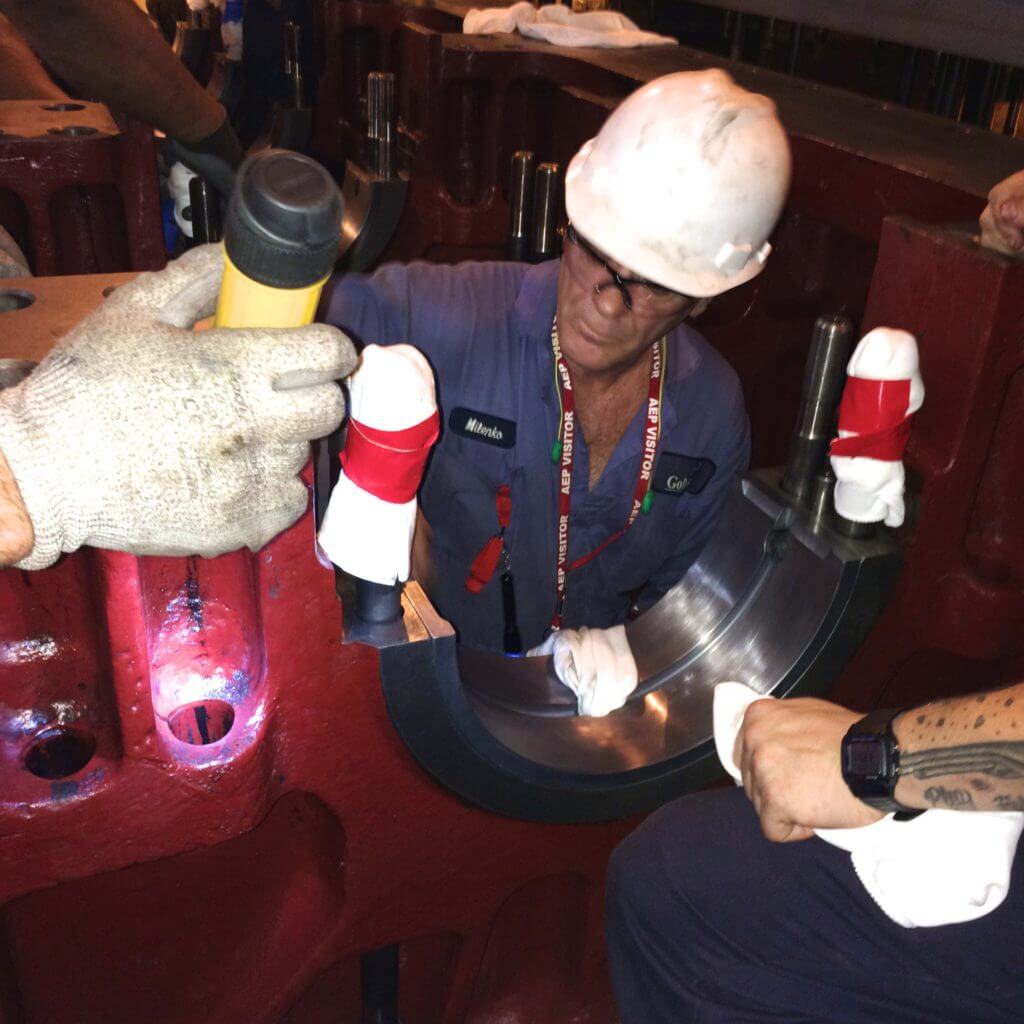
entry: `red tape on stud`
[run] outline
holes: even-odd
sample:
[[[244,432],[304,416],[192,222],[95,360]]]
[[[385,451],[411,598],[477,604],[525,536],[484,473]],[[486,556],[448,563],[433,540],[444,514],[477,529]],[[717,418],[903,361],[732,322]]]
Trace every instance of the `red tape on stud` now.
[[[852,436],[834,439],[830,447],[830,455],[848,457],[869,457],[884,461],[898,461],[902,458],[911,428],[910,418],[907,414],[910,398],[910,379],[882,381],[851,377],[846,382],[839,412],[839,430],[852,432]]]
[[[369,427],[354,420],[349,421],[346,443],[340,457],[346,475],[356,486],[389,503],[404,504],[414,498],[422,477],[423,469],[431,448],[439,433],[439,417],[437,411],[420,423],[402,430],[386,431]]]

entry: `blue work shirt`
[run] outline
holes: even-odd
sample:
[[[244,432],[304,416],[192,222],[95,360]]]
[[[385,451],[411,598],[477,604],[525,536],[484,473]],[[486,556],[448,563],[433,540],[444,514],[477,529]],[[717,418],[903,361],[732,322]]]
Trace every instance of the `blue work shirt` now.
[[[421,509],[431,531],[432,569],[416,575],[440,613],[455,625],[462,642],[501,650],[504,635],[500,569],[479,595],[464,586],[473,560],[498,528],[496,497],[502,483],[511,486],[511,521],[505,536],[514,578],[518,622],[525,650],[541,642],[551,623],[556,601],[557,498],[560,467],[551,460],[560,422],[551,339],[559,265],[557,260],[535,266],[504,262],[441,265],[419,262],[384,266],[371,275],[339,275],[328,284],[324,318],[363,344],[410,343],[423,352],[436,373],[442,430],[420,490]],[[738,378],[724,359],[693,329],[684,324],[669,333],[655,483],[690,486],[680,493],[655,493],[651,510],[593,560],[569,573],[562,620],[565,627],[608,627],[625,621],[635,598],[646,609],[677,582],[692,563],[715,526],[731,478],[745,467],[749,453],[749,428]],[[572,482],[569,563],[591,552],[625,525],[632,505],[642,453],[646,411],[637,412],[591,492],[587,442],[577,427]]]

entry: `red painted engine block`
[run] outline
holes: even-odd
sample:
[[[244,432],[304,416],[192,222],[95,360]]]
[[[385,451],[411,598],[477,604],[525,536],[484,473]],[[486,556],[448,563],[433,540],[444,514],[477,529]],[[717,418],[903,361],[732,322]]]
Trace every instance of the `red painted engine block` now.
[[[573,826],[523,824],[469,807],[436,785],[411,759],[390,724],[380,690],[377,651],[343,642],[333,575],[315,560],[309,515],[254,557],[244,552],[215,559],[159,559],[83,550],[42,573],[0,572],[0,1024],[211,1021],[226,1024],[311,1024],[359,1021],[359,954],[396,943],[400,950],[401,1015],[405,1024],[610,1024],[615,1020],[602,949],[601,881],[608,852],[634,822]],[[842,308],[863,322],[908,328],[919,336],[928,400],[916,423],[908,455],[916,496],[901,579],[887,610],[834,692],[856,707],[915,700],[997,683],[1024,662],[1024,516],[1019,421],[1024,412],[1024,266],[980,250],[963,234],[888,215],[902,212],[931,221],[974,218],[982,205],[975,196],[888,161],[816,137],[806,125],[794,133],[795,182],[770,269],[756,285],[713,307],[704,329],[738,367],[748,395],[759,465],[778,462],[793,421],[806,341],[815,315]],[[479,131],[482,112],[514,108],[462,83],[444,93],[462,119],[435,118],[423,95],[408,218],[394,244],[434,255],[501,247],[500,160],[482,143],[446,152],[443,132]],[[0,315],[0,355],[35,359],[100,297],[111,278],[67,278],[11,283],[39,296],[34,306]],[[419,25],[433,68],[513,81],[515,68],[544,71],[537,49],[436,40]],[[614,90],[595,100],[563,80],[539,108],[556,118],[543,129],[561,153],[614,102]],[[405,81],[403,103],[437,78]],[[451,188],[478,179],[488,187],[453,198]],[[556,53],[557,75],[572,77],[575,61]],[[606,68],[581,71],[587,82],[609,81]]]
[[[25,100],[0,102],[0,221],[23,249],[35,275],[84,274],[161,268],[165,263],[154,144],[151,130],[138,123],[117,124],[102,105],[81,102],[53,103]]]

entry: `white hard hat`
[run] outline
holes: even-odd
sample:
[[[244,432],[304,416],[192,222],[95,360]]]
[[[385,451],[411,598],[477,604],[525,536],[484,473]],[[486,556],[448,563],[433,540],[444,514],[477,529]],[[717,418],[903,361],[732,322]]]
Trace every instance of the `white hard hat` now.
[[[569,164],[564,188],[567,215],[581,235],[630,272],[675,291],[697,297],[711,297],[752,279],[762,270],[771,248],[767,240],[780,214],[789,185],[791,161],[786,135],[770,99],[737,86],[725,71],[677,72],[654,80],[629,96],[613,111],[596,137],[585,144]]]

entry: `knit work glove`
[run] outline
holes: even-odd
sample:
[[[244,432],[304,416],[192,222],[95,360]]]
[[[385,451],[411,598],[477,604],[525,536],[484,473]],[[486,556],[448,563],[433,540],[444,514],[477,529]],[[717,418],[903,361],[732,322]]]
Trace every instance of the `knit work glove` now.
[[[255,551],[302,515],[308,504],[307,487],[296,477],[309,456],[309,440],[333,432],[344,415],[344,399],[335,381],[351,373],[357,360],[350,342],[337,329],[319,324],[293,329],[214,329],[192,333],[192,324],[214,311],[224,263],[220,245],[194,249],[161,272],[143,274],[118,290],[65,337],[22,384],[0,393],[0,448],[10,465],[35,530],[34,550],[17,567],[37,570],[85,544],[143,554],[213,556],[245,546]]]

